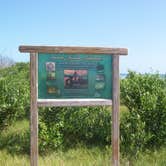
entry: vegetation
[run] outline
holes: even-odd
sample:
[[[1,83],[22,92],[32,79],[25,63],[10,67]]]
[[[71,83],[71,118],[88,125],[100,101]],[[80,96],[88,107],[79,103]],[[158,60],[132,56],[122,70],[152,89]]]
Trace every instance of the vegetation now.
[[[111,111],[105,107],[81,107],[83,108],[76,107],[72,107],[70,108],[48,108],[40,111],[39,135],[39,137],[40,141],[39,141],[41,149],[39,149],[43,152],[50,147],[51,149],[55,149],[60,145],[64,147],[64,148],[68,147],[72,147],[78,143],[83,143],[87,145],[106,145],[106,144],[110,145],[111,143]]]
[[[128,153],[136,155],[139,151],[142,151],[148,148],[149,149],[158,148],[166,144],[166,80],[162,79],[158,74],[147,74],[143,75],[133,72],[129,72],[127,78],[121,81],[121,95],[122,103],[128,107],[129,112],[122,118],[121,123],[121,134],[122,152]]]
[[[29,75],[28,64],[20,63],[17,64],[11,67],[5,68],[0,70],[0,129],[2,130],[13,122],[17,119],[19,118],[23,118],[25,115],[29,110]]]
[[[40,158],[41,165],[45,163],[50,163],[50,165],[75,165],[82,162],[82,165],[108,165],[109,159],[111,155],[111,112],[110,107],[65,107],[63,108],[41,108],[39,111],[39,147],[40,153],[43,157]],[[166,143],[166,80],[161,78],[158,74],[147,74],[143,75],[133,72],[129,72],[127,77],[121,81],[121,97],[122,105],[120,113],[121,151],[122,156],[121,163],[134,162],[134,165],[139,165],[142,161],[161,165],[166,162],[164,158]],[[29,126],[26,119],[29,114],[29,64],[21,63],[17,63],[11,67],[5,68],[0,70],[0,130],[1,128],[0,138],[0,165],[9,157],[9,162],[15,162],[17,166],[22,162],[27,163],[29,151]],[[154,156],[154,160],[150,160],[150,155]],[[154,161],[158,155],[161,161],[160,160]],[[55,160],[49,162],[53,157]],[[14,157],[8,155],[10,154]]]
[[[42,166],[48,165],[49,166],[56,166],[54,165],[61,166],[90,166],[94,165],[97,166],[108,166],[110,165],[111,147],[107,146],[95,146],[89,147],[82,145],[77,145],[77,147],[66,150],[59,149],[51,153],[48,153],[44,155],[40,155],[39,158],[39,165]],[[29,124],[28,120],[22,120],[16,122],[5,131],[2,132],[3,140],[1,136],[0,141],[2,145],[2,141],[5,146],[0,148],[0,165],[15,166],[21,166],[24,164],[25,166],[29,166],[29,155],[24,153],[20,153],[16,147],[20,146],[21,147],[25,142],[23,141],[27,138],[25,137],[20,137],[19,141],[16,139],[14,140],[17,142],[11,141],[12,142],[9,147],[6,142],[10,143],[10,139],[11,139],[17,138],[18,132],[20,135],[24,135],[25,131],[29,130]],[[166,164],[166,148],[162,148],[159,150],[151,151],[147,151],[143,153],[139,154],[138,158],[136,159],[133,158],[129,160],[123,156],[121,156],[120,162],[123,166],[127,165],[142,166],[142,165],[149,166],[165,166]],[[11,151],[11,147],[16,148]]]

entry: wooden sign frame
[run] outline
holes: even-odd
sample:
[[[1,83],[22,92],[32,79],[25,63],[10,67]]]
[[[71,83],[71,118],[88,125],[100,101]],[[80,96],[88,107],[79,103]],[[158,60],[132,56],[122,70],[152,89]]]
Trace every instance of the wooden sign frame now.
[[[128,50],[125,48],[115,48],[93,47],[74,47],[52,46],[20,46],[19,49],[20,52],[30,53],[30,81],[31,85],[30,114],[30,130],[31,134],[30,139],[31,140],[30,147],[30,162],[31,166],[38,166],[38,107],[47,106],[86,106],[107,105],[112,105],[112,166],[119,166],[119,106],[120,102],[119,93],[120,86],[119,81],[119,55],[128,55]],[[46,99],[38,99],[37,94],[38,93],[37,88],[37,70],[38,72],[37,63],[37,57],[38,53],[56,53],[79,54],[93,54],[106,54],[113,57],[112,66],[112,70],[113,74],[112,81],[112,100],[106,99]]]

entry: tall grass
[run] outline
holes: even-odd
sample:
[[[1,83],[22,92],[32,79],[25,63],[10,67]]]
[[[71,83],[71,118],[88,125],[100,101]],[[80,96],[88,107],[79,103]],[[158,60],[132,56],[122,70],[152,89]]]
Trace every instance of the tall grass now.
[[[111,153],[110,149],[101,149],[97,147],[96,148],[88,149],[84,147],[79,147],[75,149],[70,149],[69,151],[63,152],[62,151],[53,153],[45,156],[40,156],[39,159],[39,165],[42,166],[110,166],[111,158],[110,159]],[[166,166],[166,149],[161,149],[161,150],[149,153],[142,154],[137,160],[133,160],[129,162],[127,159],[121,158],[121,165],[124,166],[132,165],[133,166]],[[0,166],[29,166],[29,156],[27,155],[12,155],[4,150],[0,150]]]
[[[148,152],[141,154],[140,153],[139,159],[135,162],[135,166],[144,166],[142,165],[147,166],[166,166],[166,147],[164,148],[163,146],[163,148],[157,151],[157,150],[153,152]]]
[[[5,150],[0,150],[0,166],[28,166],[30,165],[29,158],[27,155],[13,155],[8,152]]]

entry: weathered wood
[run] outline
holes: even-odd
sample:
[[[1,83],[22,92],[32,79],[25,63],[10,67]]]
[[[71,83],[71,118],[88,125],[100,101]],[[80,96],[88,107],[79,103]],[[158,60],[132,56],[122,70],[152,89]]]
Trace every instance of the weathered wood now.
[[[66,106],[90,106],[105,105],[112,105],[112,100],[106,99],[39,99],[37,100],[37,104],[39,107],[46,106],[51,106],[58,107],[63,106],[61,107]]]
[[[74,47],[52,46],[20,46],[19,48],[20,52],[29,52],[30,54],[30,59],[31,87],[31,100],[30,119],[31,145],[31,166],[37,166],[38,164],[38,106],[74,106],[85,106],[106,105],[112,105],[112,165],[115,166],[119,166],[119,105],[120,101],[119,96],[119,55],[127,55],[129,51],[125,48],[115,48],[93,47]],[[56,53],[79,54],[105,54],[112,55],[113,57],[112,67],[113,71],[113,76],[112,80],[113,88],[113,95],[112,100],[106,99],[37,99],[37,88],[38,90],[37,85],[38,81],[37,74],[38,69],[37,68],[37,54],[40,53]]]
[[[73,47],[57,46],[20,46],[19,49],[20,52],[26,52],[35,53],[33,52],[40,53],[60,53],[77,54],[101,54],[118,55],[127,55],[128,53],[128,49],[124,48],[114,48],[98,47]]]
[[[119,91],[120,86],[119,83],[119,56],[113,56],[113,65],[112,63],[113,71],[113,88],[112,109],[112,165],[115,166],[119,166],[119,106],[120,102],[119,95],[120,92]]]
[[[30,142],[30,160],[31,166],[37,166],[38,164],[38,116],[37,99],[37,92],[36,81],[37,83],[36,77],[37,79],[36,72],[36,55],[35,53],[31,53],[30,56],[30,73],[31,91],[31,100],[30,117],[30,131],[31,135]]]

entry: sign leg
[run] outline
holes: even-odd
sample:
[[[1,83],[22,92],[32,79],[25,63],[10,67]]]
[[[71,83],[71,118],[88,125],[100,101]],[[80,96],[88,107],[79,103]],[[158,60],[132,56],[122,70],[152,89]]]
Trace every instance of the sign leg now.
[[[119,166],[119,103],[120,105],[119,92],[120,87],[119,82],[119,56],[115,55],[113,55],[113,86],[113,92],[112,114],[112,165],[115,166]]]
[[[31,53],[30,56],[30,65],[31,71],[30,69],[31,86],[31,100],[30,117],[30,165],[33,166],[37,166],[38,164],[38,116],[37,99],[37,95],[36,78],[36,55],[35,53]]]

